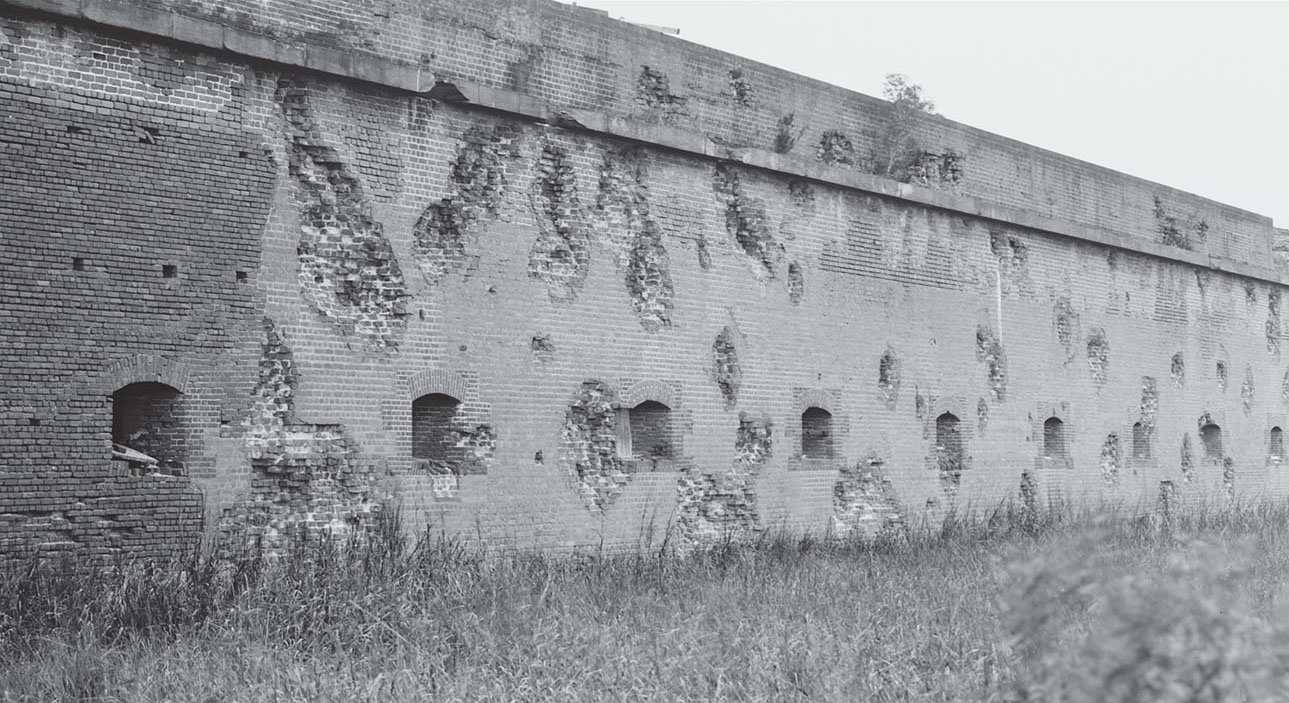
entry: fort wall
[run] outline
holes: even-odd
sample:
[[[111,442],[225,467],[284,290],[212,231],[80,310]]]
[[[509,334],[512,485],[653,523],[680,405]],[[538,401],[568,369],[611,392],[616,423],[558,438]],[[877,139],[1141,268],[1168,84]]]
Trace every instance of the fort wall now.
[[[9,175],[3,186],[5,382],[0,430],[0,551],[170,554],[205,538],[278,547],[296,531],[344,535],[395,503],[411,526],[526,547],[629,546],[668,537],[686,543],[763,529],[871,531],[1007,501],[1216,502],[1289,494],[1282,435],[1289,399],[1282,303],[1288,279],[1269,219],[928,115],[911,126],[927,149],[900,182],[873,172],[892,118],[889,104],[557,3],[132,3],[7,0],[0,4],[0,141]],[[116,442],[163,460],[150,466],[112,458]]]

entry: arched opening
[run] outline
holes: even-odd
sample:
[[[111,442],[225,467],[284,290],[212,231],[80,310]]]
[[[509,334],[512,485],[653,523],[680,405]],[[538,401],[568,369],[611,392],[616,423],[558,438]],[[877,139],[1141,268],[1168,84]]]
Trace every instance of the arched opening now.
[[[1200,429],[1200,436],[1205,458],[1206,461],[1220,464],[1224,455],[1223,448],[1223,441],[1221,428],[1216,424],[1210,423],[1203,425]]]
[[[671,412],[668,406],[660,402],[647,400],[630,409],[628,413],[628,445],[625,449],[628,455],[633,458],[647,460],[674,459],[676,454],[674,439],[671,426]]]
[[[1064,423],[1058,417],[1049,417],[1044,424],[1044,457],[1048,459],[1059,460],[1067,459],[1068,453]]]
[[[1132,431],[1133,441],[1133,457],[1134,461],[1146,461],[1150,460],[1152,456],[1151,439],[1151,432],[1143,422],[1138,422],[1133,425]]]
[[[457,435],[454,424],[461,403],[458,399],[445,394],[432,393],[421,396],[412,402],[412,454],[414,458],[428,461],[442,468],[450,468],[458,458]]]
[[[802,445],[802,457],[812,459],[831,459],[834,455],[834,449],[831,413],[821,408],[815,407],[808,407],[801,416]]]
[[[936,451],[939,471],[956,477],[962,469],[963,450],[960,429],[960,422],[958,417],[946,411],[936,418]]]
[[[1269,453],[1271,461],[1278,464],[1284,462],[1285,458],[1285,447],[1282,427],[1276,426],[1271,428],[1270,432]]]
[[[131,468],[138,470],[162,470],[181,474],[184,465],[186,437],[181,392],[169,385],[153,382],[140,382],[126,385],[112,394],[113,420],[112,427],[113,459],[127,462]]]

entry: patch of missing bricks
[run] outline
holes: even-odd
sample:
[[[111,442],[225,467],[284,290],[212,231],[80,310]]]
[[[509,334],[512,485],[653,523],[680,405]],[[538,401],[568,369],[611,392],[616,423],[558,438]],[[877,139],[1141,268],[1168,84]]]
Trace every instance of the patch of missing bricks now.
[[[991,251],[998,260],[1001,286],[1004,292],[1010,292],[1013,286],[1024,288],[1028,280],[1029,269],[1028,264],[1028,246],[1017,236],[1009,235],[1003,230],[992,228],[989,230]]]
[[[720,391],[727,409],[732,408],[736,403],[742,376],[736,344],[736,334],[730,326],[726,326],[718,334],[713,344],[713,379]]]
[[[608,241],[619,254],[619,261],[625,260],[624,283],[641,325],[650,333],[671,325],[671,314],[674,303],[674,289],[670,273],[670,257],[663,243],[661,230],[650,215],[645,156],[638,148],[619,151],[606,151],[601,168],[597,197],[597,210]],[[706,243],[700,239],[700,265],[706,253]]]
[[[773,276],[783,255],[783,245],[775,241],[762,202],[745,194],[740,175],[735,167],[720,163],[716,168],[713,183],[713,190],[725,207],[726,229],[747,255],[756,261],[764,273]]]
[[[1180,447],[1180,466],[1183,482],[1187,484],[1191,483],[1194,479],[1195,459],[1190,435],[1187,431],[1183,435]]]
[[[1251,365],[1247,365],[1244,380],[1241,387],[1242,408],[1245,416],[1250,416],[1252,412],[1254,400],[1254,378]]]
[[[856,162],[856,151],[850,139],[842,132],[838,130],[826,130],[822,135],[820,141],[816,147],[816,158],[826,164],[836,166],[854,166]]]
[[[745,70],[741,67],[732,67],[728,73],[730,87],[735,104],[741,107],[753,107],[755,103],[755,95],[753,87],[746,75]]]
[[[1104,330],[1099,327],[1094,327],[1089,331],[1086,349],[1089,369],[1094,384],[1100,389],[1106,382],[1108,378],[1110,359],[1110,347],[1108,338]]]
[[[1222,464],[1223,468],[1222,478],[1223,488],[1227,496],[1228,500],[1234,500],[1236,496],[1236,473],[1234,461],[1232,457],[1225,457]]]
[[[670,261],[658,228],[652,220],[644,219],[643,228],[635,233],[632,247],[629,253],[625,277],[626,285],[639,321],[646,330],[652,332],[671,325],[674,291],[669,271]]]
[[[538,234],[529,255],[528,274],[546,283],[551,299],[559,301],[573,301],[584,282],[589,268],[591,239],[578,197],[576,175],[566,149],[552,144],[546,144],[537,162],[530,198],[538,229]]]
[[[1117,433],[1109,433],[1102,445],[1100,456],[1100,470],[1103,482],[1108,487],[1114,487],[1118,482],[1122,458],[1122,452],[1120,439]]]
[[[666,120],[671,120],[687,114],[686,107],[687,99],[672,93],[669,79],[665,73],[649,66],[642,66],[637,82],[637,91],[636,102],[649,110],[656,111]]]
[[[450,272],[467,268],[469,261],[466,245],[467,238],[484,218],[498,217],[507,189],[506,163],[519,157],[520,130],[508,124],[501,122],[490,129],[476,125],[465,132],[450,167],[451,195],[425,207],[413,228],[413,254],[428,283],[437,284]]]
[[[834,536],[841,538],[860,536],[867,539],[901,532],[905,526],[903,515],[890,482],[885,476],[885,461],[875,454],[870,455],[852,466],[843,467],[833,489],[833,510],[831,529]]]
[[[1078,316],[1067,297],[1063,297],[1058,299],[1054,307],[1054,322],[1058,341],[1065,351],[1066,363],[1072,361],[1076,355],[1076,341],[1078,337]]]
[[[540,333],[535,335],[531,338],[530,347],[537,360],[542,361],[549,361],[553,358],[556,351],[556,346],[550,334]]]
[[[794,305],[799,305],[804,294],[805,287],[803,275],[801,267],[796,261],[789,263],[788,269],[787,280],[790,302]]]
[[[1289,405],[1289,370],[1286,370],[1282,380],[1281,391],[1281,395],[1282,403]]]
[[[1021,473],[1018,493],[1024,518],[1031,520],[1035,519],[1040,508],[1038,484],[1031,471],[1026,470]]]
[[[1187,250],[1193,250],[1197,244],[1202,245],[1206,240],[1209,226],[1205,220],[1189,217],[1183,221],[1168,212],[1161,198],[1153,195],[1153,206],[1152,210],[1156,223],[1156,227],[1161,243],[1171,246],[1175,246]]]
[[[772,454],[773,438],[773,424],[767,415],[741,412],[735,440],[734,460],[730,470],[720,475],[705,473],[690,465],[683,468],[678,481],[679,502],[677,523],[684,545],[691,546],[715,543],[729,539],[744,539],[760,530],[759,514],[757,507],[756,481],[762,469]]]
[[[1219,390],[1225,391],[1228,385],[1228,369],[1225,361],[1220,360],[1216,362],[1215,371],[1216,382]]]
[[[322,142],[321,129],[311,103],[309,85],[301,79],[284,76],[278,81],[275,97],[289,128],[287,148],[289,172],[297,183],[300,235],[297,251],[301,269],[298,279],[305,297],[318,312],[337,325],[343,333],[356,335],[380,347],[394,347],[406,326],[408,295],[401,270],[381,223],[372,219],[371,208],[361,182],[335,149]]]
[[[988,402],[983,398],[979,398],[977,404],[978,432],[983,435],[988,427],[990,412]]]
[[[1180,388],[1185,386],[1185,366],[1184,357],[1182,352],[1177,352],[1172,356],[1170,368],[1170,375],[1175,386]]]
[[[992,328],[983,325],[978,327],[976,335],[976,350],[977,360],[985,363],[987,380],[990,388],[992,399],[997,402],[1005,401],[1007,384],[1006,357],[1001,343],[996,337]]]
[[[594,514],[601,514],[611,506],[630,479],[617,449],[617,420],[616,395],[605,383],[595,380],[584,381],[567,409],[561,436],[561,464],[587,508]]]
[[[888,347],[879,359],[877,384],[880,400],[887,409],[894,409],[897,404],[902,375],[900,362],[893,349]]]
[[[1282,331],[1281,314],[1281,295],[1279,291],[1269,291],[1268,296],[1268,306],[1267,319],[1265,325],[1268,352],[1275,358],[1279,360],[1280,352]]]
[[[1143,376],[1141,382],[1141,396],[1139,405],[1140,419],[1144,430],[1151,435],[1155,431],[1159,405],[1158,383],[1154,377]]]
[[[964,156],[956,150],[950,147],[938,153],[930,151],[922,151],[908,167],[906,182],[929,188],[945,189],[956,192],[959,188],[964,171]]]
[[[369,530],[382,504],[374,467],[358,459],[356,448],[339,425],[321,425],[301,422],[294,414],[294,395],[301,380],[293,362],[293,354],[271,319],[266,318],[258,379],[249,413],[244,421],[244,440],[252,471],[250,496],[225,510],[219,526],[221,547],[234,552],[246,547],[268,556],[282,555],[295,544],[347,537]]]

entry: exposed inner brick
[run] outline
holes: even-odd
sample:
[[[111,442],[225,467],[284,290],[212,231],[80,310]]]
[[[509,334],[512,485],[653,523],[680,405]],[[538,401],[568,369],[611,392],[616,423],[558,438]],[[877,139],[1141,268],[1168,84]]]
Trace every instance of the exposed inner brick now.
[[[490,129],[482,126],[471,127],[460,138],[460,143],[449,169],[450,195],[426,207],[413,227],[413,254],[427,281],[435,285],[448,273],[464,269],[468,264],[467,239],[483,222],[498,215],[508,187],[507,163],[519,156],[520,131],[508,123],[499,123]]]
[[[1122,457],[1121,443],[1117,433],[1109,433],[1102,445],[1100,456],[1100,471],[1104,484],[1108,487],[1113,487],[1118,483]]]
[[[1094,383],[1099,387],[1105,384],[1108,378],[1110,359],[1110,348],[1109,341],[1104,330],[1099,327],[1093,327],[1088,334],[1087,349],[1088,366]]]
[[[738,170],[725,164],[719,164],[716,168],[713,183],[715,193],[724,204],[726,229],[747,255],[757,261],[767,274],[774,275],[782,255],[783,246],[775,241],[762,201],[745,195]]]
[[[742,377],[742,372],[735,343],[734,332],[727,325],[717,336],[713,344],[713,354],[714,362],[713,377],[728,407],[732,407],[737,401],[738,393]]]
[[[858,535],[870,538],[898,533],[905,528],[905,522],[891,483],[885,474],[885,462],[875,454],[853,465],[843,467],[834,485],[832,527],[833,533],[840,537]]]
[[[706,472],[692,465],[683,466],[678,483],[678,522],[681,534],[689,545],[709,543],[717,539],[745,538],[760,529],[756,485],[759,474],[772,455],[773,424],[767,415],[741,412],[734,444],[734,460],[730,469],[722,473]]]
[[[618,428],[618,413],[615,407],[616,394],[601,381],[584,381],[574,399],[567,408],[562,434],[562,463],[588,508],[594,513],[601,513],[611,505],[629,479],[617,446]]]
[[[337,324],[344,333],[359,336],[381,346],[395,346],[406,326],[406,291],[400,266],[383,231],[383,225],[372,217],[371,208],[361,182],[335,149],[325,144],[310,98],[310,87],[302,80],[284,76],[278,83],[276,98],[291,130],[288,145],[289,171],[300,187],[298,194],[300,233],[298,252],[301,269],[299,281],[306,297],[320,313]]]
[[[566,150],[549,144],[544,147],[537,164],[537,176],[534,181],[531,197],[538,227],[538,234],[529,257],[529,274],[545,282],[554,300],[573,300],[585,279],[589,265],[591,240],[578,197],[576,176]]]
[[[987,377],[993,400],[998,401],[1005,401],[1007,384],[1006,358],[1001,344],[990,327],[981,326],[977,328],[976,339],[976,349],[977,359],[985,364]]]

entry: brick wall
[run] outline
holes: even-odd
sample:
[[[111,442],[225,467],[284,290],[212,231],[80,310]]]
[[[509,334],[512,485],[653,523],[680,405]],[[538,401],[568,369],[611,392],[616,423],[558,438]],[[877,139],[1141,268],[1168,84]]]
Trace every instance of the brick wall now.
[[[1289,474],[1271,452],[1272,428],[1284,426],[1289,390],[1284,354],[1284,274],[1238,275],[1270,257],[1273,230],[1266,219],[937,119],[922,125],[927,139],[963,154],[961,178],[865,191],[834,175],[863,165],[886,104],[563,6],[518,1],[494,4],[423,3],[379,16],[350,3],[220,3],[167,3],[164,9],[269,34],[283,46],[333,46],[423,65],[443,79],[469,80],[642,124],[772,152],[781,118],[792,113],[796,145],[783,157],[817,170],[761,168],[578,126],[552,124],[287,65],[125,33],[75,19],[6,10],[0,32],[0,144],[9,167],[0,204],[3,249],[4,411],[0,418],[0,551],[173,553],[205,534],[275,549],[292,533],[346,535],[391,500],[401,503],[410,528],[443,530],[489,542],[558,549],[655,543],[670,531],[685,543],[765,529],[872,531],[1028,496],[1154,504],[1165,488],[1172,501],[1289,495]],[[162,384],[181,409],[167,428],[183,456],[159,472],[112,461],[113,395],[136,384]],[[432,393],[456,399],[445,462],[417,456],[414,401]],[[1106,231],[1133,246],[1113,246],[977,214],[997,204]],[[643,403],[664,405],[673,455],[662,462],[622,456],[619,422],[650,443],[659,418],[629,414]],[[832,457],[816,456],[802,416],[812,407],[827,412]],[[945,412],[959,419],[957,469],[943,462]],[[1044,425],[1062,422],[1065,457],[1044,453]],[[1204,425],[1221,427],[1221,460],[1205,459]],[[1126,444],[1145,431],[1153,451],[1147,459]],[[1188,252],[1161,240],[1190,236]]]

